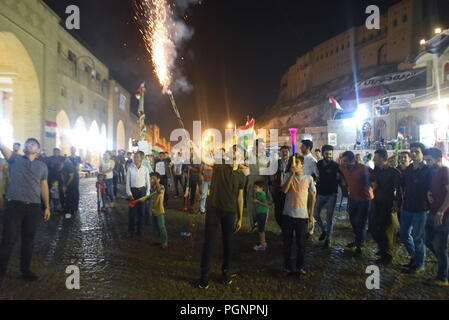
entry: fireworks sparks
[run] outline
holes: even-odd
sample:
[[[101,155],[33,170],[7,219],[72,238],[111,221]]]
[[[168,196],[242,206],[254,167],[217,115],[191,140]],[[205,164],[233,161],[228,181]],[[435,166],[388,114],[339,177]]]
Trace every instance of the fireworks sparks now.
[[[173,68],[175,60],[177,56],[175,42],[171,35],[171,29],[175,27],[174,14],[169,4],[164,0],[145,0],[136,3],[136,19],[139,23],[140,31],[143,37],[146,48],[152,59],[154,70],[162,87],[163,94],[167,94],[171,92],[170,88],[173,77]]]

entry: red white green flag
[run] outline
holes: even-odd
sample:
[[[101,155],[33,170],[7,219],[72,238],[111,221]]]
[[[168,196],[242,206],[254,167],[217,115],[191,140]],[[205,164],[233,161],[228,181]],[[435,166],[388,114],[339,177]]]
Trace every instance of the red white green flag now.
[[[344,111],[343,109],[334,97],[330,96],[329,97],[329,102],[332,108],[339,111]]]
[[[138,114],[138,123],[140,130],[140,138],[142,141],[146,139],[146,128],[145,121],[144,102],[145,84],[145,82],[143,82],[138,89],[138,94],[137,92],[136,97],[139,101]]]
[[[56,133],[57,123],[55,122],[49,121],[45,121],[45,136],[48,138],[56,138]]]

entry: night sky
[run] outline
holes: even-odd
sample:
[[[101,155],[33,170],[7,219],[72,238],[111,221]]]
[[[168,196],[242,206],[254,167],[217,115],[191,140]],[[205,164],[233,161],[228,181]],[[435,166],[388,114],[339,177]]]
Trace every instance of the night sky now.
[[[188,10],[186,22],[195,32],[194,36],[180,51],[177,65],[184,73],[194,88],[191,93],[176,93],[175,97],[187,129],[191,128],[193,120],[202,120],[204,126],[223,129],[229,120],[242,125],[248,115],[256,118],[276,102],[282,76],[300,55],[304,54],[314,46],[354,25],[362,25],[366,19],[365,8],[371,4],[379,5],[382,13],[399,0],[317,0],[313,1],[283,0],[204,0],[201,5],[195,5]],[[161,89],[154,75],[151,63],[133,18],[133,0],[43,0],[65,21],[65,7],[72,4],[80,6],[81,15],[81,29],[72,33],[101,60],[109,67],[112,76],[132,94],[132,109],[137,110],[137,101],[133,96],[142,81],[146,81],[148,90],[145,101],[147,118],[161,126],[161,134],[167,137],[178,125],[167,96],[161,95]]]

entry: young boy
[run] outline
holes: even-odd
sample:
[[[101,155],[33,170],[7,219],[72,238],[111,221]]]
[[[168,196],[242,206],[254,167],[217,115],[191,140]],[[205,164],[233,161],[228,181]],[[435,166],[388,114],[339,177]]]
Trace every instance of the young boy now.
[[[56,210],[57,211],[61,210],[60,200],[59,189],[59,183],[56,179],[54,182],[53,180],[52,186],[50,190],[51,196],[50,198],[51,202],[51,213],[54,214]]]
[[[104,175],[100,174],[98,174],[96,185],[97,193],[98,207],[98,209],[99,211],[101,206],[101,211],[105,211],[106,209],[106,184],[104,180]],[[102,203],[102,207],[101,205]]]
[[[297,258],[296,265],[300,279],[304,279],[306,275],[304,268],[305,244],[306,236],[308,229],[308,224],[313,222],[313,209],[315,205],[315,195],[316,191],[314,182],[312,176],[302,174],[304,166],[304,157],[300,155],[296,155],[296,166],[292,165],[290,173],[286,175],[286,181],[281,189],[286,195],[285,205],[283,212],[283,225],[282,230],[284,246],[284,268],[289,272],[293,272],[291,264],[291,253],[293,237],[293,231],[296,235]]]
[[[254,187],[255,191],[255,198],[253,198],[253,202],[255,203],[255,207],[257,223],[259,236],[259,244],[253,247],[255,251],[264,251],[267,249],[267,245],[265,237],[265,227],[267,219],[268,209],[268,205],[266,195],[264,191],[264,182],[260,181],[256,182]]]
[[[156,233],[157,238],[159,239],[160,243],[156,243],[163,249],[168,249],[168,242],[167,233],[165,225],[165,219],[164,198],[165,190],[164,186],[160,183],[161,177],[159,173],[153,172],[151,175],[151,185],[153,190],[157,194],[153,195],[154,199],[154,204],[153,223]]]

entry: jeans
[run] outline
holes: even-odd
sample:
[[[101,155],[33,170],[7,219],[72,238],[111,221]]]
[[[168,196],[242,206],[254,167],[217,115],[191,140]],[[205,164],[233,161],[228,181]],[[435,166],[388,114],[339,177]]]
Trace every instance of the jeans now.
[[[166,207],[168,203],[168,192],[169,194],[168,185],[168,177],[166,175],[162,175],[164,176],[161,176],[160,183],[161,184],[163,185],[165,189],[164,196],[164,206]]]
[[[181,187],[181,189],[183,192],[184,195],[184,191],[183,176],[181,175],[175,175],[174,178],[174,185],[176,193],[177,196],[181,196],[180,195],[178,187],[178,183]]]
[[[190,180],[190,206],[193,207],[195,203],[196,197],[196,192],[197,188],[198,180],[194,179],[196,180]]]
[[[202,186],[202,191],[200,203],[200,210],[201,212],[205,212],[206,210],[205,205],[206,207],[206,201],[208,196],[208,192],[211,184],[211,181],[204,180]]]
[[[281,229],[282,229],[283,210],[284,208],[286,196],[282,191],[278,190],[273,195],[275,207],[275,219]]]
[[[425,262],[425,257],[426,253],[425,246],[425,227],[428,215],[428,211],[420,212],[409,212],[405,210],[401,212],[400,237],[411,257],[413,265],[419,268],[424,266]]]
[[[145,212],[145,202],[139,202],[132,208],[131,206],[129,209],[129,219],[128,230],[130,233],[134,233],[136,218],[137,220],[137,232],[140,233],[142,228],[143,220]],[[131,191],[134,199],[136,200],[145,196],[146,194],[146,189],[145,187],[143,188],[131,188]]]
[[[7,201],[3,219],[3,228],[2,241],[0,247],[0,276],[2,276],[6,273],[8,262],[19,232],[21,233],[21,250],[20,269],[23,274],[29,273],[31,263],[34,240],[37,228],[43,218],[40,206],[40,204],[25,204],[24,202],[14,201]]]
[[[292,270],[291,263],[291,253],[293,238],[293,234],[295,231],[296,241],[297,255],[296,262],[296,266],[298,270],[303,269],[304,265],[305,249],[306,236],[308,228],[308,219],[294,218],[283,214],[283,226],[282,231],[284,247],[283,246],[284,262],[284,267],[289,270]]]
[[[97,192],[97,205],[98,209],[103,208],[105,208],[106,204],[106,194],[104,191],[101,195],[100,192]]]
[[[114,201],[113,190],[113,179],[105,179],[106,187],[106,194],[109,198],[112,203]]]
[[[356,247],[361,248],[364,246],[366,238],[366,228],[368,216],[371,204],[371,200],[362,201],[358,201],[350,199],[349,204],[348,211],[350,220],[353,230],[355,234],[355,243]]]
[[[392,209],[393,205],[392,202],[386,201],[376,201],[376,199],[373,203],[373,207],[371,211],[369,220],[370,232],[372,235],[374,240],[378,245],[379,250],[382,256],[391,258],[393,257],[393,253],[395,238],[399,228],[399,224],[396,213],[392,214]]]
[[[329,241],[332,239],[333,227],[333,218],[335,206],[336,204],[337,194],[329,195],[319,195],[318,193],[314,210],[314,217],[318,225],[322,231],[327,233],[327,238]],[[326,224],[325,226],[321,218],[321,211],[324,206],[326,206]]]
[[[206,214],[205,229],[205,238],[203,246],[201,264],[201,279],[208,281],[210,269],[210,262],[215,241],[219,226],[221,225],[222,230],[223,252],[223,257],[222,272],[229,272],[231,267],[232,247],[232,237],[234,229],[236,213],[232,212],[226,212],[216,208],[208,210]]]
[[[153,224],[156,234],[156,236],[159,240],[161,244],[167,243],[168,241],[167,231],[165,225],[165,216],[166,215],[162,214],[158,216],[153,216]]]
[[[449,224],[447,223],[440,226],[435,226],[432,220],[433,215],[429,214],[428,217],[426,227],[426,245],[436,257],[438,262],[438,270],[437,279],[444,282],[448,282],[448,270],[449,266],[448,259],[448,251],[449,229]]]

